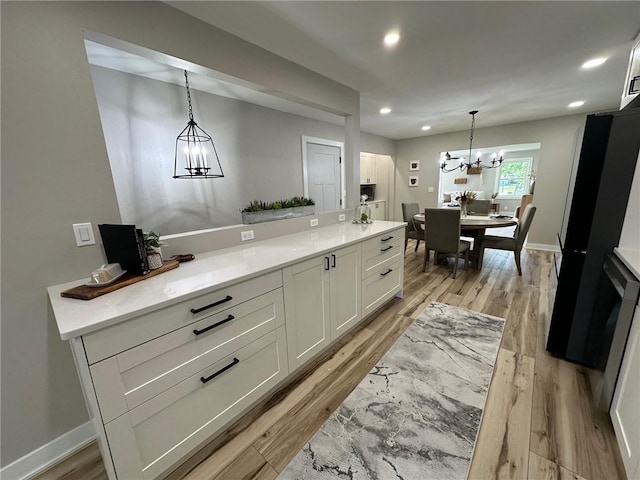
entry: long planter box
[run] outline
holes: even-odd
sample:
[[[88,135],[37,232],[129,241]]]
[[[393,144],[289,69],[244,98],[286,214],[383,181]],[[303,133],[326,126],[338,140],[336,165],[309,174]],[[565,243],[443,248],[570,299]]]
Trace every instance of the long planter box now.
[[[312,215],[315,213],[315,209],[313,205],[308,206],[294,207],[274,210],[268,210],[253,212],[242,212],[242,224],[253,224],[299,217],[304,216]]]

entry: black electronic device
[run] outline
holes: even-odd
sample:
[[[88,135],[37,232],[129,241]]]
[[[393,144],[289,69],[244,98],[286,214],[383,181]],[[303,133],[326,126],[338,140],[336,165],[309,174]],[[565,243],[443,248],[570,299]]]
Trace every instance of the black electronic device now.
[[[137,228],[133,225],[109,224],[98,225],[108,263],[119,263],[123,269],[134,275],[143,275],[149,273],[150,269],[148,263],[142,230]]]

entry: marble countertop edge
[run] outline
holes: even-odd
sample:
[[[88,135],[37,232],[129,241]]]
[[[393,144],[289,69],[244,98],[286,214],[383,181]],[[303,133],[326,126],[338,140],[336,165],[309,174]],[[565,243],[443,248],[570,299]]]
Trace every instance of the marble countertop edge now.
[[[265,240],[247,243],[198,255],[194,261],[181,264],[179,268],[161,274],[88,301],[61,297],[60,292],[87,283],[88,278],[48,287],[47,289],[61,338],[67,340],[158,310],[164,307],[184,301],[284,268],[288,266],[329,252],[405,226],[404,222],[377,221],[367,226],[345,222]]]

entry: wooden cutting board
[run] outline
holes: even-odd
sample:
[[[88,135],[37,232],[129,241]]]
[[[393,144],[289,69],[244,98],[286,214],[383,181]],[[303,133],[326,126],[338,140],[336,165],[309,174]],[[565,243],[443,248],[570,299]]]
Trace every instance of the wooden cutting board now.
[[[84,285],[78,286],[62,292],[60,296],[84,300],[89,300],[114,291],[129,285],[142,281],[178,267],[179,263],[175,260],[164,260],[163,266],[145,275],[134,275],[127,273],[122,277],[113,283],[102,287],[92,287]]]

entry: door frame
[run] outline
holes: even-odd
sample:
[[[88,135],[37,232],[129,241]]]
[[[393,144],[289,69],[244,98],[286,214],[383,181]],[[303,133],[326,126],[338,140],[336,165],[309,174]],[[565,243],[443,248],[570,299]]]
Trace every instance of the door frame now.
[[[340,205],[340,209],[342,210],[346,208],[346,189],[344,188],[345,180],[344,142],[337,141],[315,137],[301,135],[302,156],[303,178],[303,196],[309,198],[308,167],[307,150],[308,144],[315,144],[338,147],[340,151]]]

